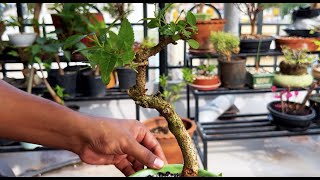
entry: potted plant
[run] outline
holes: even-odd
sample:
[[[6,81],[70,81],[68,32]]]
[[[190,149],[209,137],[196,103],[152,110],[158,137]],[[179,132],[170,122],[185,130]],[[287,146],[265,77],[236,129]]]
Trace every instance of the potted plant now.
[[[273,82],[274,74],[268,71],[263,68],[260,68],[259,63],[260,65],[260,53],[261,41],[260,41],[258,46],[258,50],[257,54],[255,58],[255,68],[247,68],[247,83],[251,88],[256,89],[265,88],[269,88],[272,86]]]
[[[183,156],[176,138],[170,131],[168,127],[168,123],[163,116],[157,116],[143,121],[144,125],[150,130],[157,139],[161,146],[164,152],[166,158],[169,164],[183,164]],[[168,80],[169,77],[165,75],[160,76],[159,84],[163,89],[162,96],[165,100],[173,106],[174,109],[175,103],[180,97],[180,91],[185,87],[186,83],[183,81],[169,85]],[[180,117],[183,122],[184,126],[188,133],[191,138],[196,129],[196,125],[194,121],[189,119],[185,117]]]
[[[282,51],[284,56],[284,60],[280,62],[279,66],[280,70],[279,72],[275,72],[273,84],[277,86],[286,87],[290,86],[290,87],[294,88],[295,87],[305,87],[310,86],[313,80],[313,76],[309,74],[307,70],[308,66],[312,63],[313,59],[307,52],[306,50],[299,50],[291,49],[287,47],[282,47]]]
[[[186,82],[190,84],[189,85],[199,90],[213,90],[219,87],[221,84],[219,76],[215,73],[216,67],[215,65],[211,64],[212,65],[206,64],[200,64],[202,65],[196,67],[196,71],[194,72],[193,73],[191,69],[185,68],[183,70],[183,77]]]
[[[221,18],[221,16],[219,12],[215,7],[210,4],[200,3],[199,3],[194,6],[195,10],[196,8],[196,13],[193,14],[195,15],[197,22],[196,20],[196,25],[198,29],[198,32],[191,37],[199,43],[199,48],[196,49],[192,47],[190,47],[190,52],[195,53],[205,53],[209,52],[213,53],[215,52],[214,48],[210,42],[209,40],[210,32],[213,31],[223,31],[224,26],[226,22],[226,20]],[[205,7],[206,6],[215,10],[219,16],[219,18],[212,18],[212,14],[207,13],[204,11]]]
[[[258,14],[262,12],[266,9],[272,7],[281,5],[281,3],[234,3],[235,6],[242,12],[246,14],[249,18],[251,28],[250,33],[251,34],[241,34],[240,37],[240,53],[256,53],[259,42],[261,43],[260,52],[266,52],[270,50],[270,47],[271,43],[274,39],[274,37],[266,35],[261,35],[256,33],[256,26]]]
[[[246,82],[246,56],[238,56],[239,50],[240,50],[239,46],[240,42],[239,37],[227,32],[211,32],[210,37],[210,41],[213,45],[216,51],[219,55],[218,60],[218,74],[221,80],[222,86],[226,88],[234,89],[243,88]]]
[[[291,131],[306,131],[312,122],[312,121],[316,116],[315,109],[309,106],[306,106],[306,103],[310,97],[312,92],[318,85],[318,81],[314,81],[308,90],[306,95],[302,103],[295,102],[290,100],[290,98],[295,95],[296,96],[298,95],[298,91],[294,91],[294,95],[293,94],[289,86],[287,90],[284,90],[275,95],[275,97],[281,99],[279,100],[270,102],[267,106],[268,111],[269,111],[272,118],[272,122],[280,128],[285,129]],[[272,88],[272,92],[276,92],[276,88],[274,85]]]
[[[120,28],[117,34],[110,30],[110,27],[107,31],[107,38],[103,38],[100,36],[96,38],[94,48],[88,48],[81,51],[94,64],[99,64],[101,67],[102,78],[104,83],[108,83],[110,79],[109,75],[115,66],[120,66],[132,63],[137,71],[136,84],[127,91],[129,96],[134,100],[136,104],[146,108],[152,108],[157,110],[168,122],[169,129],[176,138],[183,154],[184,160],[181,176],[197,176],[199,169],[197,155],[191,138],[185,128],[181,119],[172,106],[168,102],[164,100],[160,92],[152,95],[146,94],[146,68],[148,64],[148,58],[156,54],[169,44],[173,43],[174,45],[179,39],[186,40],[190,46],[195,47],[199,44],[190,37],[196,30],[196,20],[194,16],[190,11],[187,13],[186,20],[181,20],[177,22],[173,22],[167,23],[164,18],[166,11],[173,3],[168,4],[152,18],[148,18],[148,28],[158,28],[159,32],[161,36],[157,45],[151,48],[144,48],[135,53],[133,49],[134,39],[134,35],[132,27],[128,20],[125,18],[122,20]],[[110,61],[110,57],[114,57],[114,61]]]

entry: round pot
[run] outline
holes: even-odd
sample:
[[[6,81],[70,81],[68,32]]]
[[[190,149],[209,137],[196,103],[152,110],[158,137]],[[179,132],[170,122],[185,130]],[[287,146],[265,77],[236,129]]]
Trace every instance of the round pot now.
[[[309,101],[310,107],[314,108],[316,113],[316,115],[314,119],[313,118],[313,122],[317,123],[318,125],[320,122],[320,98],[319,94],[314,94],[310,96]]]
[[[284,29],[284,30],[288,35],[289,36],[307,37],[320,37],[320,32],[315,32],[312,34],[311,35],[310,30],[306,29]]]
[[[51,69],[48,73],[48,81],[53,88],[57,85],[58,85],[64,88],[64,93],[67,94],[68,94],[68,98],[72,98],[76,96],[77,77],[77,71],[70,71],[66,69],[64,69],[64,75],[61,75],[57,72],[60,70],[56,69]]]
[[[196,25],[198,29],[198,30],[197,34],[196,34],[191,37],[199,43],[199,47],[198,49],[194,49],[190,47],[190,52],[215,52],[214,48],[212,44],[209,39],[211,31],[217,32],[218,31],[223,31],[226,21],[225,19],[221,19],[213,18],[215,19],[207,20],[197,20]]]
[[[94,97],[101,97],[105,96],[106,92],[105,84],[103,82],[101,78],[101,76],[95,76],[93,71],[91,70],[89,71],[84,71],[82,74],[82,78],[83,80],[86,85],[86,91],[85,89],[84,94],[85,96]]]
[[[169,131],[167,134],[159,133],[153,133],[153,134],[159,142],[163,150],[167,160],[169,164],[183,164],[183,156],[180,148],[176,139],[173,134]],[[164,117],[158,116],[160,117],[155,117],[147,120],[142,123],[150,130],[160,127],[166,127],[169,125]],[[192,137],[195,130],[196,130],[196,126],[195,122],[187,118],[180,117],[183,122],[185,127],[188,132],[188,134]]]
[[[221,84],[221,82],[219,76],[215,75],[213,76],[199,76],[195,78],[195,79],[191,85],[192,86],[197,89],[200,90],[205,90],[203,91],[209,90],[213,90],[218,88]]]
[[[308,66],[307,64],[294,64],[288,63],[285,61],[281,61],[279,65],[280,70],[281,74],[290,75],[302,75],[307,74],[307,70]]]
[[[231,89],[237,89],[242,88],[245,86],[246,82],[246,58],[244,57],[235,57],[230,61],[228,61],[224,59],[219,58],[218,61],[218,74],[221,80],[221,83],[223,87]]]
[[[315,110],[311,107],[306,106],[305,111],[309,112],[304,115],[296,115],[284,113],[281,112],[281,108],[276,108],[275,105],[281,103],[280,101],[273,101],[275,102],[270,102],[267,106],[268,111],[269,111],[272,118],[272,122],[281,128],[291,131],[302,131],[307,130],[310,125],[311,124],[313,119],[315,118],[316,114]],[[290,102],[291,103],[297,104],[298,103]]]
[[[35,42],[37,35],[37,33],[17,33],[13,34],[8,34],[9,41],[13,46],[20,47],[27,47],[31,45]]]
[[[313,80],[314,79],[312,75],[308,74],[300,75],[285,75],[278,72],[276,72],[275,74],[274,72],[274,77],[273,84],[277,86],[286,88],[289,86],[292,88],[301,88],[310,86],[312,84]]]
[[[258,52],[259,42],[260,44],[260,48],[259,52],[266,52],[270,50],[270,47],[271,43],[274,39],[274,37],[270,36],[263,36],[259,39],[245,39],[241,38],[240,41],[240,46],[239,44],[240,49],[240,53],[256,53]]]
[[[144,169],[137,172],[129,176],[130,177],[141,177],[156,176],[160,173],[164,174],[168,172],[169,172],[172,174],[181,174],[181,173],[183,169],[183,164],[167,164],[162,168],[158,170],[152,169]],[[199,169],[198,173],[198,177],[220,177],[221,175],[222,174],[217,175],[208,171],[207,171],[203,169]]]
[[[311,38],[303,37],[291,37],[283,36],[285,37],[280,37],[275,39],[276,49],[281,50],[282,50],[281,46],[286,46],[290,48],[291,49],[295,49],[299,50],[306,49],[310,52],[317,51],[318,47],[314,42],[316,40],[320,40],[320,38],[315,38],[309,37]]]
[[[137,74],[133,69],[122,67],[118,67],[116,70],[118,78],[119,85],[119,89],[123,91],[125,91],[136,84],[136,74]]]

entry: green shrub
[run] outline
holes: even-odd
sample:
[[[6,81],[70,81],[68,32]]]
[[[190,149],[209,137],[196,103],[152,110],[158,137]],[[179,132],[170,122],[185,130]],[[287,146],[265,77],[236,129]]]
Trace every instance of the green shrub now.
[[[240,41],[239,37],[236,36],[231,34],[231,33],[224,32],[220,31],[222,32],[211,32],[210,37],[210,42],[213,44],[214,48],[218,54],[219,54],[226,57],[228,61],[231,61],[231,57],[232,53],[238,54],[240,49],[239,47],[240,43]]]

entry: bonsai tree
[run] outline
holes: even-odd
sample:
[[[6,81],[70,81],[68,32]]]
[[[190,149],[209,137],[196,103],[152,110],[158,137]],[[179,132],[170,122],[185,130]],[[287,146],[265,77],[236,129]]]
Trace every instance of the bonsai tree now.
[[[224,32],[211,32],[210,36],[210,40],[214,47],[217,53],[223,57],[225,57],[227,61],[231,61],[231,56],[234,52],[234,54],[238,54],[240,49],[239,47],[240,41],[238,37],[230,33]]]
[[[250,35],[255,36],[256,36],[256,27],[257,17],[259,13],[268,8],[275,7],[275,6],[279,6],[283,3],[234,3],[235,6],[241,11],[246,14],[249,18],[249,20],[251,28]]]
[[[160,33],[159,43],[151,48],[141,48],[135,53],[133,48],[134,42],[134,33],[132,27],[127,18],[123,18],[118,34],[110,30],[110,26],[111,28],[119,18],[114,21],[100,36],[93,35],[93,38],[95,45],[90,48],[80,50],[89,60],[92,65],[98,65],[99,63],[103,82],[108,83],[110,79],[109,75],[115,66],[121,66],[125,64],[130,64],[137,71],[136,84],[127,91],[129,96],[134,100],[136,104],[142,107],[156,109],[168,122],[170,131],[173,133],[176,138],[183,153],[184,161],[182,176],[197,176],[199,167],[196,152],[192,143],[192,139],[188,134],[180,118],[170,103],[164,100],[160,92],[152,95],[146,94],[146,68],[148,64],[148,58],[155,55],[169,44],[176,44],[176,41],[181,40],[186,40],[189,45],[196,48],[199,44],[194,40],[190,36],[196,32],[196,19],[192,12],[187,12],[186,16],[186,20],[181,20],[174,22],[166,23],[164,16],[167,10],[173,3],[169,3],[162,10],[155,14],[155,17],[146,19],[151,21],[148,22],[148,28],[158,28]]]

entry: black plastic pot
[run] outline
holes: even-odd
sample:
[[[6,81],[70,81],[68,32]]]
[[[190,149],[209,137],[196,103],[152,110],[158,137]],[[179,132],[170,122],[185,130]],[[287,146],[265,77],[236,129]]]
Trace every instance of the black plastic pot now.
[[[243,88],[246,84],[246,73],[247,75],[246,66],[246,57],[240,56],[236,56],[238,57],[233,57],[231,61],[230,62],[224,59],[219,58],[218,61],[218,74],[220,78],[221,82],[221,86],[231,89],[238,89]]]
[[[64,88],[64,93],[68,94],[68,97],[72,98],[76,96],[76,89],[77,71],[70,71],[66,70],[64,71],[64,75],[60,75],[58,72],[58,69],[51,69],[48,73],[48,81],[53,88],[57,85],[58,85]]]
[[[95,76],[92,70],[88,71],[89,70],[82,72],[82,78],[81,78],[83,81],[83,86],[85,86],[84,94],[85,96],[96,97],[101,97],[105,96],[106,92],[106,88],[104,83],[102,81],[101,76]]]
[[[118,69],[117,67],[117,72],[119,84],[119,89],[122,90],[126,90],[135,85],[136,83],[136,72],[133,70],[128,68],[120,67]]]
[[[313,94],[309,99],[310,107],[314,108],[316,113],[316,115],[314,119],[312,120],[316,123],[319,124],[320,122],[320,95],[318,94]]]
[[[269,111],[272,118],[272,122],[280,128],[283,129],[291,131],[304,131],[308,129],[311,124],[313,119],[315,118],[316,114],[315,110],[311,107],[306,106],[306,107],[309,111],[309,114],[303,115],[293,115],[285,113],[279,112],[281,111],[276,110],[275,105],[281,103],[280,101],[272,101],[274,102],[270,102],[267,106],[268,111]]]
[[[284,29],[284,30],[288,35],[289,36],[307,37],[320,37],[320,32],[315,32],[312,34],[310,34],[310,30],[304,29],[303,30],[299,29],[300,30],[296,29],[298,30],[288,29]]]
[[[260,49],[260,53],[262,52],[266,52],[270,50],[270,47],[271,43],[274,39],[274,38],[270,36],[271,37],[260,39],[241,39],[240,42],[240,53],[257,53],[258,51],[259,43],[261,40]]]
[[[310,19],[316,17],[320,15],[320,9],[310,9],[310,7],[303,8],[301,7],[297,10],[293,11],[292,16],[292,20],[293,22],[297,20],[298,19]]]

